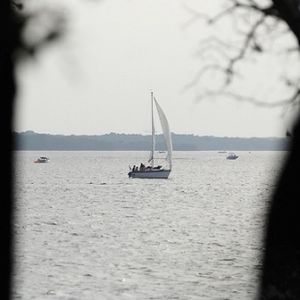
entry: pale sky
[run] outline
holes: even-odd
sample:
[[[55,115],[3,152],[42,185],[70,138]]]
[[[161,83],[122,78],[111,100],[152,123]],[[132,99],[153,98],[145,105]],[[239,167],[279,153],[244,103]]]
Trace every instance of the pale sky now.
[[[209,98],[199,101],[195,100],[202,90],[218,80],[211,75],[204,82],[195,84],[189,90],[184,90],[205,63],[205,58],[196,56],[201,40],[212,35],[222,34],[223,38],[232,33],[226,28],[209,29],[202,20],[186,26],[191,17],[185,6],[208,13],[217,12],[221,1],[155,0],[102,0],[97,1],[66,1],[65,6],[68,10],[67,31],[62,40],[42,49],[35,58],[22,63],[17,70],[19,89],[16,110],[15,131],[31,130],[42,133],[99,135],[111,132],[149,134],[151,129],[150,108],[150,89],[154,92],[156,98],[165,112],[172,132],[201,135],[255,137],[284,136],[291,122],[289,116],[282,117],[282,109],[265,108],[223,97],[215,99]],[[286,91],[278,90],[275,77],[281,76],[283,65],[287,68],[291,67],[285,57],[282,61],[262,56],[258,63],[262,64],[258,72],[255,66],[256,61],[248,61],[240,71],[245,79],[238,83],[236,88],[244,94],[252,94],[270,101]]]

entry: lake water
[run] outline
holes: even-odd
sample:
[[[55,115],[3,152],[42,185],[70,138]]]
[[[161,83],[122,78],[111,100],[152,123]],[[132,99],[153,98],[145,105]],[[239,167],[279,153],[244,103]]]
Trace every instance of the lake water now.
[[[254,299],[261,265],[262,234],[265,214],[285,152],[236,152],[240,157],[233,161],[225,160],[226,154],[214,152],[175,152],[172,171],[168,180],[158,179],[128,179],[128,164],[138,164],[150,155],[144,152],[16,152],[15,181],[15,262],[13,299],[155,299]],[[45,155],[50,157],[50,162],[45,164],[34,164],[32,160]]]

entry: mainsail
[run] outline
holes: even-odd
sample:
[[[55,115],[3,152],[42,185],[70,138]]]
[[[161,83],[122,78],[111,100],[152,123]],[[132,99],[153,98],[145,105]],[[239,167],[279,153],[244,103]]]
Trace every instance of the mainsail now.
[[[166,117],[162,109],[158,103],[157,102],[155,98],[154,97],[155,104],[157,109],[163,132],[165,141],[167,148],[167,159],[169,163],[169,167],[171,171],[172,168],[172,143],[171,134],[168,122]]]

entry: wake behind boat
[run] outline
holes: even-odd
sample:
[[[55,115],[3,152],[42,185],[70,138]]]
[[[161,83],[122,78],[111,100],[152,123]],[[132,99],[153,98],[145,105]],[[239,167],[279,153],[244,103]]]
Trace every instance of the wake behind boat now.
[[[129,178],[153,178],[166,179],[168,178],[172,168],[172,144],[171,135],[168,122],[166,117],[162,109],[157,102],[153,95],[153,92],[151,92],[151,104],[152,126],[152,144],[150,156],[148,162],[151,165],[145,166],[142,162],[139,167],[134,165],[130,170],[128,174]],[[155,131],[153,109],[153,104],[154,102],[157,110],[165,140],[167,151],[167,156],[166,158],[168,162],[168,168],[163,168],[161,165],[155,166],[154,156],[155,150]]]

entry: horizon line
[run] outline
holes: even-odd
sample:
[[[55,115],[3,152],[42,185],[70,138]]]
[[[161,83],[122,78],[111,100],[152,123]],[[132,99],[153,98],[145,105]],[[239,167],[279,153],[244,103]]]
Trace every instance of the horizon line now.
[[[71,133],[67,134],[59,133],[51,133],[39,132],[32,130],[19,131],[13,130],[13,133],[22,134],[26,133],[41,134],[50,135],[71,136],[101,136],[114,134],[117,135],[136,135],[147,136],[151,136],[151,133],[147,134],[139,133],[125,133],[113,132],[98,134],[82,134],[76,133],[78,134]],[[176,135],[189,135],[197,137],[205,137],[226,138],[245,138],[249,139],[254,138],[261,138],[265,139],[272,138],[288,138],[288,136],[237,136],[225,136],[205,135],[201,135],[193,133],[179,133],[171,132],[171,134]],[[156,135],[163,135],[163,133],[162,133]]]

